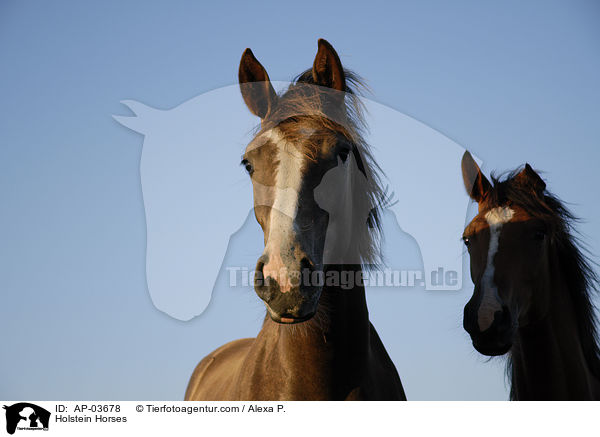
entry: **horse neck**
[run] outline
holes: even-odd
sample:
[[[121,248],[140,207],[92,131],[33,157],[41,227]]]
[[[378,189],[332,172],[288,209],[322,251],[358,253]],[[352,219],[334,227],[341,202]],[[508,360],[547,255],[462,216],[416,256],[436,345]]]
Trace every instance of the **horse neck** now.
[[[326,272],[334,272],[341,277],[344,283],[351,275],[353,281],[351,286],[339,286],[324,287],[318,309],[322,312],[324,330],[333,347],[337,348],[339,352],[352,355],[357,354],[361,357],[366,356],[365,352],[369,345],[370,325],[364,287],[362,283],[362,267],[358,265],[337,266],[328,268]],[[346,274],[346,279],[342,276]]]
[[[368,317],[364,285],[354,283],[351,287],[331,286],[324,285],[316,315],[309,321],[296,325],[284,325],[274,322],[267,316],[257,340],[269,343],[272,348],[278,351],[277,355],[281,361],[297,362],[299,360],[311,366],[313,370],[331,371],[339,366],[345,367],[345,372],[360,373],[365,369],[370,345],[370,323]],[[360,265],[329,267],[325,273],[334,272],[340,276],[343,272],[357,276],[363,273]]]
[[[580,336],[578,332],[577,316],[566,279],[561,274],[559,266],[555,263],[550,269],[553,273],[546,283],[550,293],[550,307],[545,316],[530,325],[518,329],[511,353],[512,367],[512,381],[511,396],[514,400],[565,399],[595,399],[600,395],[600,385],[590,371],[584,355]]]

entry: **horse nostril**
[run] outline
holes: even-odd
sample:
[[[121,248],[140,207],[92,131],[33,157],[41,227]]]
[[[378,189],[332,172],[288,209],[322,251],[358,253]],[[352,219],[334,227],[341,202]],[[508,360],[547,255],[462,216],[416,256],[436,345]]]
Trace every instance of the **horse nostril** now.
[[[302,271],[306,269],[310,270],[314,270],[314,263],[311,262],[307,257],[303,257],[300,262],[300,267]]]
[[[264,257],[260,257],[258,261],[255,270],[254,279],[254,283],[255,287],[263,287],[266,285],[263,270],[265,265],[265,261]]]
[[[503,306],[501,311],[497,311],[494,316],[494,325],[499,329],[509,329],[512,325],[512,319],[511,314],[507,307]]]

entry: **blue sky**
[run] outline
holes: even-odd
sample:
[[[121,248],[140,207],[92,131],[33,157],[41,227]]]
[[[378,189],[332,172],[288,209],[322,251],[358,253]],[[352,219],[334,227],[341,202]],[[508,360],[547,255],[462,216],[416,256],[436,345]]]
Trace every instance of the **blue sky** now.
[[[570,203],[574,212],[585,220],[579,228],[592,251],[600,254],[600,207],[597,202],[600,131],[600,89],[597,78],[600,67],[600,6],[594,1],[550,2],[412,2],[384,3],[318,2],[253,4],[173,2],[99,2],[95,4],[4,1],[0,6],[0,57],[4,60],[0,75],[0,262],[0,324],[6,356],[0,364],[0,374],[21,376],[0,378],[0,397],[10,399],[180,399],[195,362],[227,340],[255,335],[264,310],[252,290],[236,290],[230,295],[216,295],[208,311],[191,322],[179,322],[153,308],[146,286],[145,269],[146,232],[139,169],[143,138],[113,121],[111,114],[128,114],[119,101],[130,98],[158,108],[172,108],[197,95],[235,83],[241,51],[250,46],[274,80],[287,80],[311,65],[319,36],[331,41],[345,65],[367,79],[374,100],[426,123],[482,158],[485,171],[511,169],[526,162],[543,171],[551,190]],[[400,372],[410,399],[507,399],[501,360],[487,362],[473,351],[459,323],[460,312],[472,289],[467,279],[461,292],[425,295],[422,291],[407,292],[400,298],[384,291],[369,295],[370,312]],[[224,319],[221,307],[239,313],[243,324]],[[385,308],[393,297],[401,306],[394,313]],[[247,243],[241,235],[229,247],[244,247]]]

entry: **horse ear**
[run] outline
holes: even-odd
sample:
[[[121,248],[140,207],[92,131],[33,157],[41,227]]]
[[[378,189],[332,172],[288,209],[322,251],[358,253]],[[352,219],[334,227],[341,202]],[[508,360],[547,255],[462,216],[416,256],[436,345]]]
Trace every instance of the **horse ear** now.
[[[481,202],[491,188],[491,184],[482,172],[470,153],[467,151],[463,154],[461,165],[464,185],[469,196],[478,203]]]
[[[239,69],[239,82],[242,95],[245,102],[251,112],[262,119],[265,119],[273,109],[277,101],[277,95],[271,83],[268,75],[265,69],[254,56],[251,50],[248,47],[244,52],[241,59]]]
[[[336,52],[330,43],[323,39],[318,39],[318,51],[313,64],[312,74],[314,82],[318,85],[331,88],[340,91],[346,91],[345,74],[341,62]]]
[[[538,195],[542,195],[546,187],[545,183],[535,170],[526,162],[524,169],[520,173],[515,176],[515,179],[526,185],[530,186]]]

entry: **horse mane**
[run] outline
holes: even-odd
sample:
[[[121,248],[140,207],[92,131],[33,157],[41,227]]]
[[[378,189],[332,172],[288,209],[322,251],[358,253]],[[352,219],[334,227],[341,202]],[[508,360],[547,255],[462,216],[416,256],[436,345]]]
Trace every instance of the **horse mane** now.
[[[346,86],[345,92],[333,90],[316,84],[312,75],[312,70],[308,69],[296,77],[285,91],[280,93],[277,103],[270,114],[263,120],[257,135],[275,127],[281,128],[285,139],[293,143],[301,141],[306,148],[305,152],[310,160],[315,158],[316,152],[324,142],[334,143],[340,140],[347,141],[358,155],[357,159],[359,168],[364,171],[367,181],[365,187],[370,209],[369,219],[365,227],[365,235],[359,237],[359,250],[363,267],[368,268],[378,267],[382,263],[381,246],[381,211],[390,205],[393,195],[388,193],[387,187],[383,188],[381,183],[383,172],[374,159],[370,146],[364,139],[364,133],[367,129],[364,118],[364,105],[360,98],[367,89],[362,79],[352,71],[344,69]],[[316,135],[307,135],[308,132],[321,132]]]
[[[521,169],[508,173],[502,181],[492,175],[493,187],[486,197],[486,201],[498,206],[508,203],[512,203],[523,209],[533,217],[544,221],[548,227],[548,234],[550,238],[551,246],[557,253],[560,266],[567,279],[568,289],[577,315],[576,321],[585,359],[593,375],[600,379],[600,348],[598,344],[598,322],[592,298],[599,288],[599,277],[592,267],[597,264],[591,260],[589,250],[583,244],[574,226],[579,220],[564,204],[559,198],[546,190],[542,193],[536,193],[532,187],[521,179],[516,177]],[[507,368],[508,377],[512,377],[512,361],[509,356]],[[511,399],[514,399],[514,385],[511,386]]]

